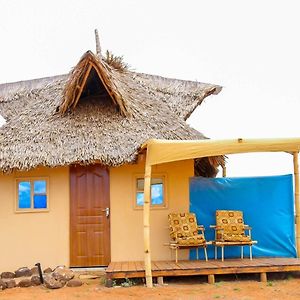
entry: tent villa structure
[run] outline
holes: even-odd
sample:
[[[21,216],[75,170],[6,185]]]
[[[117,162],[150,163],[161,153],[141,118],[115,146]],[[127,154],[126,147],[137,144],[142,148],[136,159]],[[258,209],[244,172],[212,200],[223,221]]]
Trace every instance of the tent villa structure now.
[[[244,140],[240,138],[235,140],[208,140],[190,141],[150,140],[142,146],[147,149],[147,153],[145,167],[145,180],[144,193],[145,197],[144,208],[144,242],[145,260],[144,258],[146,282],[148,287],[152,287],[152,281],[150,235],[150,228],[151,178],[152,168],[159,164],[168,163],[177,161],[230,154],[257,152],[286,152],[292,154],[294,167],[294,180],[295,192],[294,197],[296,212],[296,239],[297,255],[299,258],[300,250],[300,214],[299,181],[299,172],[298,153],[300,149],[300,138],[272,139],[250,139]],[[266,281],[266,271],[284,271],[299,270],[300,267],[298,259],[292,261],[292,265],[281,260],[277,261],[273,258],[271,263],[267,268],[265,262],[261,265],[256,263],[249,262],[245,269],[240,272],[260,272],[261,276],[261,280]],[[205,261],[200,265],[196,266],[199,274],[207,274],[209,282],[214,282],[214,274],[222,274],[221,270],[216,271],[209,267]],[[237,273],[237,268],[230,265],[221,265],[227,269],[228,273]],[[197,274],[192,266],[192,272],[185,273],[179,270],[178,274]],[[223,163],[223,176],[226,176],[226,170]],[[200,270],[201,267],[207,270]]]
[[[214,281],[214,274],[256,272],[264,279],[267,272],[300,270],[300,263],[297,258],[267,259],[253,259],[248,265],[238,259],[212,263],[199,260],[188,260],[189,254],[187,250],[180,251],[178,264],[174,263],[166,244],[169,240],[167,218],[169,213],[189,211],[189,179],[195,175],[210,178],[215,177],[221,165],[225,177],[225,155],[234,153],[280,151],[292,153],[294,162],[297,250],[300,254],[300,242],[298,154],[300,147],[300,139],[227,140],[221,141],[210,140],[186,123],[187,119],[206,97],[219,94],[222,88],[218,85],[168,78],[130,71],[122,59],[109,53],[102,55],[96,34],[97,48],[96,54],[87,51],[69,74],[0,85],[0,114],[6,121],[0,128],[0,205],[1,257],[0,272],[12,271],[21,266],[32,266],[39,261],[44,267],[62,265],[73,267],[107,267],[106,271],[108,282],[115,278],[145,277],[147,286],[152,288],[154,276],[161,282],[164,276],[191,275],[207,275],[210,282]]]

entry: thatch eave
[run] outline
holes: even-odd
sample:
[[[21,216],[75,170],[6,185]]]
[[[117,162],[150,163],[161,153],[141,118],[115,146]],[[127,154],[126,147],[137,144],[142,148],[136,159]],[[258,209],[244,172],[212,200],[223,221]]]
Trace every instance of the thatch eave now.
[[[185,140],[206,139],[203,135],[185,123],[186,116],[191,114],[194,109],[209,95],[220,91],[221,87],[214,85],[197,82],[166,78],[159,76],[132,72],[127,70],[119,71],[111,67],[101,58],[88,51],[83,56],[77,65],[69,75],[64,75],[20,82],[0,85],[0,113],[7,121],[5,125],[0,128],[0,170],[7,172],[14,170],[26,171],[40,166],[51,167],[67,166],[73,164],[79,164],[86,165],[98,163],[108,167],[115,167],[135,162],[141,149],[141,145],[147,140],[152,138],[163,139],[178,139]],[[84,83],[92,70],[99,78],[107,93],[102,95],[88,95],[83,93]]]

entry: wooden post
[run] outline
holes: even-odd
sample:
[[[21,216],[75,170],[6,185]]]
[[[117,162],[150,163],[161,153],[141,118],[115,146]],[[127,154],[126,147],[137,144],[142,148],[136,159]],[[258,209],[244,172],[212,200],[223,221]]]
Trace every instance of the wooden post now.
[[[210,284],[214,284],[215,282],[215,278],[214,274],[209,274],[208,277],[208,283]]]
[[[226,167],[225,163],[223,164],[222,165],[222,177],[226,177]]]
[[[260,281],[263,282],[267,282],[267,273],[266,272],[262,272],[261,274],[260,272]]]
[[[99,58],[101,55],[101,49],[100,45],[99,38],[98,30],[96,29],[95,28],[95,33],[96,49],[96,53]]]
[[[144,236],[144,260],[145,268],[146,286],[150,288],[153,287],[152,273],[151,266],[151,262],[150,241],[150,209],[151,197],[150,193],[151,185],[151,166],[147,164],[147,160],[146,162],[145,170],[144,187],[144,204],[143,208]]]
[[[300,255],[300,205],[299,186],[299,169],[298,156],[298,152],[293,152],[294,175],[294,179],[295,193],[294,197],[295,197],[296,220],[296,238],[297,256],[299,259]]]
[[[164,277],[160,276],[158,277],[157,278],[157,284],[159,285],[163,285],[164,284],[163,279],[163,278]]]

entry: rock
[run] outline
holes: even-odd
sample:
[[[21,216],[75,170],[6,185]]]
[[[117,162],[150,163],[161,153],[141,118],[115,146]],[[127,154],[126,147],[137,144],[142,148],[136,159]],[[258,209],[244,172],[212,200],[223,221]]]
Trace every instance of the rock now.
[[[35,275],[31,277],[31,280],[32,286],[37,286],[41,284],[40,276],[36,275]]]
[[[0,280],[0,290],[3,290],[7,288],[7,286],[6,282],[4,282],[1,278]]]
[[[84,283],[79,279],[71,279],[71,280],[67,282],[67,286],[70,287],[79,287]]]
[[[52,273],[53,271],[49,266],[48,268],[44,269],[43,273],[48,274],[48,273]]]
[[[54,270],[53,268],[53,272],[59,269],[66,269],[66,266],[64,265],[61,265],[57,266]]]
[[[32,268],[31,269],[32,275],[39,275],[38,267],[36,266]]]
[[[105,287],[109,288],[113,287],[113,280],[111,279],[106,279],[105,283]]]
[[[68,281],[74,278],[74,272],[72,270],[65,268],[56,268],[54,272],[52,273],[52,277],[58,280],[67,282]]]
[[[28,277],[32,275],[32,274],[31,270],[27,267],[21,267],[23,268],[19,268],[16,272],[15,270],[15,277]]]
[[[65,285],[65,281],[63,281],[57,280],[51,276],[48,276],[44,278],[44,284],[47,288],[52,289],[56,289],[61,288]]]
[[[31,279],[29,278],[24,278],[26,279],[22,279],[18,284],[18,287],[28,287],[32,286]]]
[[[14,279],[10,279],[6,281],[7,288],[12,288],[16,287],[16,281]]]
[[[11,272],[2,272],[0,277],[2,278],[0,279],[11,279],[15,277],[15,273]]]

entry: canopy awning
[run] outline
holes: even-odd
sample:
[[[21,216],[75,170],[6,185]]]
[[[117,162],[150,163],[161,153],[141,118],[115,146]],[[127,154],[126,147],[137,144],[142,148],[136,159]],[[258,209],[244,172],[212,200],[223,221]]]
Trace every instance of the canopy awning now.
[[[143,149],[147,148],[147,157],[146,164],[151,166],[153,165],[175,161],[205,157],[239,153],[258,152],[287,152],[291,153],[300,151],[300,138],[278,138],[274,139],[270,138],[266,139],[243,139],[218,140],[164,140],[152,139],[147,141],[142,147]]]

